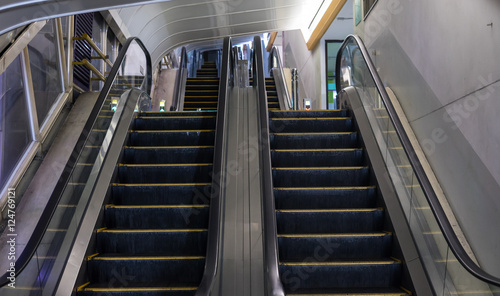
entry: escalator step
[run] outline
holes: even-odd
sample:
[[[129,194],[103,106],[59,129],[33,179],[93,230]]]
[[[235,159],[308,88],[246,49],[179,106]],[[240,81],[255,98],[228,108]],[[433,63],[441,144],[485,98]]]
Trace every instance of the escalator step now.
[[[127,257],[113,254],[109,255],[103,254],[93,258],[88,262],[89,268],[89,274],[92,282],[117,282],[116,273],[129,276],[129,280],[138,283],[147,284],[152,283],[161,282],[165,285],[169,285],[182,283],[186,286],[191,286],[198,285],[201,280],[205,258],[200,256],[190,257],[137,256]]]
[[[340,109],[342,110],[332,110],[310,111],[295,111],[291,110],[285,111],[286,110],[280,111],[273,111],[269,112],[271,118],[307,118],[336,117],[348,117],[347,110]]]
[[[356,261],[320,262],[280,262],[280,270],[281,276],[285,289],[289,289],[295,285],[303,289],[313,288],[318,289],[325,289],[355,287],[376,287],[381,288],[394,286],[398,284],[400,280],[402,267],[399,261],[389,259],[387,260]],[[307,274],[307,277],[297,277],[301,274]]]
[[[322,262],[329,262],[337,260],[354,259],[359,259],[386,258],[390,256],[390,250],[393,236],[389,233],[355,233],[353,234],[338,234],[306,235],[302,234],[292,235],[278,235],[279,251],[279,257],[281,261],[299,261],[305,258],[312,258],[320,256]]]
[[[167,287],[160,283],[156,285],[149,283],[146,285],[135,284],[128,281],[123,282],[124,287],[117,287],[121,282],[115,283],[115,280],[110,288],[110,283],[98,285],[93,284],[82,288],[79,290],[78,295],[87,296],[103,295],[118,296],[132,296],[136,295],[151,296],[194,296],[198,288],[197,286],[183,287]]]
[[[272,118],[270,121],[270,131],[275,133],[300,132],[314,133],[315,132],[346,132],[351,131],[352,125],[351,118],[335,117],[319,117],[317,118]]]
[[[205,112],[201,114],[198,112],[175,111],[164,112],[150,111],[148,112],[143,112],[139,113],[140,118],[141,117],[179,117],[200,116],[216,116],[218,112]]]
[[[213,161],[214,147],[212,146],[203,146],[165,147],[133,147],[127,146],[124,150],[123,158],[122,162],[126,163],[143,164],[166,163],[174,164],[175,163],[179,164],[184,163],[209,163]]]
[[[144,230],[126,229],[106,229],[98,231],[97,236],[97,248],[103,253],[137,254],[148,255],[162,254],[170,256],[204,256],[206,252],[207,233],[207,229],[148,229]]]
[[[159,183],[206,183],[211,182],[212,163],[208,163],[204,164],[162,164],[142,165],[120,164],[118,168],[118,181],[124,183],[142,184]]]
[[[277,230],[278,234],[304,234],[347,233],[361,233],[378,232],[382,230],[384,213],[383,209],[379,208],[371,208],[369,209],[346,209],[324,210],[276,210],[277,218]]]
[[[202,184],[147,184],[143,185],[139,184],[113,184],[112,189],[115,204],[126,205],[198,205],[209,204],[211,193],[211,183],[206,183]]]
[[[281,149],[271,151],[272,163],[272,167],[307,167],[330,166],[357,166],[362,165],[363,159],[363,149],[287,149],[289,150]]]
[[[273,168],[273,182],[275,187],[319,187],[342,186],[363,186],[369,183],[369,171],[368,167],[335,167],[295,168],[281,167],[279,168]]]
[[[355,187],[317,188],[306,187],[304,188],[275,188],[274,191],[276,209],[325,209],[367,208],[375,207],[376,192],[375,187]]]
[[[296,288],[300,285],[300,281],[294,280],[289,286],[286,290],[286,295],[289,296],[411,296],[412,293],[402,288],[391,287],[387,287],[353,288],[345,288],[323,289],[306,289]]]
[[[132,146],[201,146],[214,145],[215,130],[172,130],[170,131],[131,131],[129,139],[129,145]]]
[[[214,127],[216,120],[216,116],[187,116],[183,117],[179,116],[174,118],[175,117],[153,117],[149,116],[145,117],[139,117],[135,119],[134,129],[141,130],[174,130],[178,129],[189,130],[203,129],[209,127]]]
[[[346,133],[278,133],[270,134],[271,149],[311,149],[328,147],[329,148],[353,148],[357,146],[357,133],[353,132],[348,132]]]
[[[178,229],[203,229],[208,227],[208,215],[209,209],[208,205],[196,205],[176,206],[178,205],[166,206],[155,205],[149,206],[129,206],[107,205],[105,209],[105,216],[106,224],[109,229]]]

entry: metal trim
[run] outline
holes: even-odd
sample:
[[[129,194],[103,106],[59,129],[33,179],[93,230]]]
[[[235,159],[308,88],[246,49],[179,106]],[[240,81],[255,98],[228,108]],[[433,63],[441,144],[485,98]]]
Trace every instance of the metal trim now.
[[[23,80],[25,88],[25,96],[27,105],[28,113],[30,124],[30,130],[32,138],[32,141],[40,142],[40,132],[38,119],[36,111],[36,105],[34,92],[30,65],[28,47],[25,47],[22,53],[21,59],[23,71]]]
[[[56,20],[57,40],[58,51],[59,65],[61,77],[61,80],[62,88],[64,92],[68,91],[68,77],[67,73],[68,69],[66,63],[66,58],[65,60],[66,55],[64,47],[64,35],[62,29],[62,22],[61,18],[57,18]]]

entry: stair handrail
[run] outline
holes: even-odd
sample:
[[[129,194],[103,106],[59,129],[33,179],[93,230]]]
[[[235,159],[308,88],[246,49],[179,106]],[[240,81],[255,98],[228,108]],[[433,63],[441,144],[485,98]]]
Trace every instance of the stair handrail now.
[[[176,77],[176,81],[173,96],[173,101],[169,111],[180,111],[181,109],[182,96],[184,95],[185,86],[183,82],[185,76],[184,74],[188,71],[187,67],[188,59],[186,49],[185,47],[182,47],[181,52],[181,59],[179,64],[178,71]]]
[[[221,198],[223,190],[223,173],[222,169],[223,161],[223,151],[225,132],[224,128],[226,119],[225,116],[227,90],[232,78],[230,74],[230,68],[232,68],[231,57],[231,37],[225,37],[223,45],[223,55],[220,81],[219,86],[218,104],[216,122],[214,150],[214,155],[209,216],[206,258],[203,277],[195,295],[198,296],[206,296],[210,295],[217,274],[219,257],[220,241],[221,231],[220,227],[221,223],[222,203]]]
[[[487,283],[500,287],[500,279],[483,270],[469,255],[458,238],[453,227],[450,222],[428,177],[405,129],[388,94],[364,44],[358,35],[349,35],[344,41],[337,54],[336,67],[336,83],[337,87],[341,86],[340,78],[342,58],[342,53],[350,41],[354,41],[359,48],[362,55],[366,62],[368,69],[382,100],[385,105],[390,119],[395,128],[396,133],[408,158],[417,178],[420,183],[423,192],[429,204],[438,224],[449,247],[461,265],[471,274],[475,277]]]
[[[278,69],[281,77],[280,76],[280,81],[286,82],[281,58],[277,48],[274,45],[270,53],[271,66]],[[289,93],[288,88],[284,82],[282,97],[283,96],[290,110],[293,110],[295,107]],[[274,62],[274,61],[276,60],[276,66]]]
[[[273,188],[271,158],[269,128],[269,120],[268,103],[265,80],[263,57],[263,50],[260,36],[254,36],[253,79],[254,87],[257,87],[259,99],[260,140],[261,162],[261,174],[263,206],[264,242],[265,269],[266,275],[265,277],[267,290],[265,295],[274,296],[285,296],[284,288],[281,282],[279,272],[279,266],[276,218],[274,192]]]
[[[151,91],[152,75],[151,57],[146,47],[138,37],[129,37],[126,41],[117,57],[92,110],[88,119],[73,149],[72,156],[68,160],[65,167],[34,229],[33,234],[28,241],[22,253],[18,257],[15,263],[17,277],[22,272],[31,260],[40,244],[55,212],[64,191],[76,166],[77,161],[83,150],[85,143],[90,136],[93,127],[118,73],[121,65],[131,44],[135,41],[145,53],[147,65],[147,69],[146,76],[141,87],[149,96]],[[0,279],[0,289],[11,282],[8,280],[9,272],[6,272]]]

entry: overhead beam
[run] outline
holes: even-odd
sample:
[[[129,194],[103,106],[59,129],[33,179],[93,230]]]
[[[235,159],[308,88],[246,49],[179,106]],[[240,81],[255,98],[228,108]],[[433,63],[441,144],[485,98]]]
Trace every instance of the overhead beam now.
[[[333,0],[330,4],[325,13],[317,25],[314,29],[307,43],[307,47],[309,51],[315,48],[319,42],[331,25],[334,20],[337,16],[347,1],[348,0]]]

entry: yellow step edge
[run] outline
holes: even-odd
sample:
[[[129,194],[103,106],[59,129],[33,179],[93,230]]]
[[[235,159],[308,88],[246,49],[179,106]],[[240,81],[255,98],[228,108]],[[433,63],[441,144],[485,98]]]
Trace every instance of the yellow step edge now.
[[[210,148],[214,148],[214,146],[124,146],[125,149],[199,149]]]
[[[274,167],[271,169],[276,170],[353,170],[362,169],[366,169],[369,167],[363,166],[365,167],[362,166],[358,167]]]
[[[283,210],[275,210],[276,212],[285,213],[335,213],[356,212],[370,212],[383,211],[383,208],[370,208],[368,209],[303,209]]]
[[[77,288],[77,292],[79,292],[83,291],[86,286],[90,285],[90,282],[88,282],[82,285]]]
[[[188,167],[207,166],[211,166],[214,164],[210,163],[190,164],[179,164],[175,163],[173,164],[120,164],[117,166],[122,167]]]
[[[130,230],[122,229],[106,229],[99,232],[110,233],[176,233],[195,232],[206,232],[209,230],[207,229],[128,229]]]
[[[290,120],[288,121],[297,120],[297,121],[304,120],[342,120],[351,119],[351,117],[305,117],[303,118],[271,118],[271,120],[275,120],[279,121]]]
[[[216,116],[214,115],[212,116],[177,116],[173,117],[165,116],[139,116],[136,118],[145,119],[195,119],[212,118],[216,118]]]
[[[87,257],[87,261],[89,261],[98,256],[99,254],[100,253],[96,253]]]
[[[321,266],[337,266],[358,265],[383,265],[400,264],[400,262],[389,260],[383,260],[379,261],[359,261],[337,262],[282,262],[278,263],[281,265],[288,266],[308,266],[312,265]]]
[[[338,293],[318,294],[287,294],[287,296],[405,296],[409,293],[398,292],[382,293],[371,293],[367,292],[368,293]],[[411,295],[411,294],[412,293],[408,294]]]
[[[311,132],[307,132],[305,133],[269,133],[272,135],[349,135],[357,132]]]
[[[127,209],[147,209],[151,208],[160,209],[173,209],[192,208],[207,208],[210,206],[202,204],[198,205],[148,205],[118,205],[108,204],[104,207],[106,208]]]
[[[144,184],[140,183],[136,184],[132,184],[126,183],[128,184],[120,183],[112,183],[112,186],[134,187],[164,187],[173,186],[171,187],[178,186],[208,186],[212,184],[210,183],[156,183]]]
[[[335,148],[333,149],[271,149],[271,151],[280,152],[317,152],[336,151],[361,151],[364,149],[360,148]]]
[[[328,110],[316,110],[306,111],[309,112],[333,112],[346,111],[346,109],[330,109]],[[281,110],[277,111],[271,111],[274,113],[284,112],[282,113],[291,112],[289,113],[293,112],[297,113],[302,112],[306,112],[303,110]]]
[[[351,187],[276,187],[273,189],[278,190],[357,190],[372,189],[377,188],[374,186],[355,186]]]
[[[353,233],[331,234],[304,234],[282,235],[277,235],[277,237],[288,238],[313,238],[332,237],[336,238],[345,237],[381,237],[391,235],[390,233],[385,232],[383,233]]]
[[[133,133],[185,133],[192,132],[190,133],[209,132],[213,132],[216,130],[212,129],[208,129],[210,130],[131,130],[128,132]]]
[[[82,290],[77,290],[79,291],[100,292],[128,292],[149,291],[167,291],[165,292],[172,291],[195,291],[199,288],[197,287],[135,287],[131,288],[85,288]]]
[[[194,260],[205,259],[205,257],[203,256],[142,256],[120,257],[101,257],[97,256],[92,258],[92,260],[114,261],[123,260]]]

